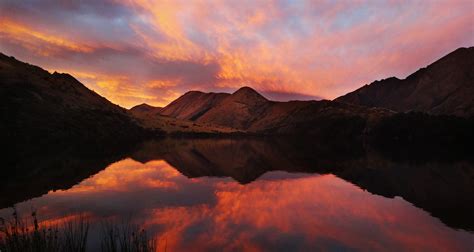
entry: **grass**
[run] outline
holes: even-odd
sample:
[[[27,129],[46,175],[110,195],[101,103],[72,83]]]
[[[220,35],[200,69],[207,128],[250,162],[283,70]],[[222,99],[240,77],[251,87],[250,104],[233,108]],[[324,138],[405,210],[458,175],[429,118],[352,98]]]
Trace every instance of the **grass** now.
[[[109,221],[104,221],[101,225],[101,250],[107,252],[128,251],[139,252],[156,251],[156,240],[153,238],[151,238],[145,229],[141,229],[139,225],[133,224],[129,220],[123,222],[119,225],[113,222]]]
[[[12,220],[6,220],[0,217],[0,252],[53,252],[57,251],[76,252],[83,252],[87,251],[87,241],[89,236],[90,222],[83,216],[66,221],[59,225],[52,225],[39,223],[37,217],[36,212],[33,211],[30,218],[26,217],[20,218],[15,208]],[[107,252],[143,252],[156,251],[156,240],[138,225],[132,223],[130,219],[119,223],[112,221],[105,221],[100,224],[100,238],[101,250]]]

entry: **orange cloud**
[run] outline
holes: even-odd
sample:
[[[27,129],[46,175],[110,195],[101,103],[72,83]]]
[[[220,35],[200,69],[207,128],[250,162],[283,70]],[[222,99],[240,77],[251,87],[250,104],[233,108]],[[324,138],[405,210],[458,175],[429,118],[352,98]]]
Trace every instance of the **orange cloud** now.
[[[176,86],[179,81],[171,80],[152,80],[147,83],[146,86],[150,88],[161,88],[172,87]]]
[[[124,75],[123,76],[92,72],[85,72],[73,70],[57,69],[50,69],[50,73],[54,71],[68,73],[74,76],[92,90],[105,97],[113,103],[129,108],[133,107],[141,102],[145,102],[154,106],[165,106],[175,99],[181,94],[168,88],[176,86],[176,82],[171,80],[152,80],[145,83],[140,81],[132,81],[128,76]],[[153,89],[164,89],[159,96],[153,93]]]
[[[84,44],[79,44],[71,40],[67,40],[67,39],[40,32],[22,24],[16,23],[6,19],[0,19],[0,25],[2,28],[0,31],[0,39],[5,40],[11,40],[22,45],[24,47],[42,56],[48,57],[66,50],[81,53],[89,53],[93,51],[94,47]]]

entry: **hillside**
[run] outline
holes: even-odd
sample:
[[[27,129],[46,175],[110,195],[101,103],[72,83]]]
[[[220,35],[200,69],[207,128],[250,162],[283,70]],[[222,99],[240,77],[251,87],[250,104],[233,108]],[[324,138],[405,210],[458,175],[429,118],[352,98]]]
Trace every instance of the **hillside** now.
[[[393,77],[371,83],[343,96],[334,100],[336,101],[372,107],[382,107],[401,112],[414,111],[425,112],[436,115],[454,115],[466,117],[474,115],[474,47],[468,48],[460,48],[452,52],[428,66],[419,70],[402,80]]]
[[[380,119],[393,113],[384,109],[373,109],[331,101],[300,101],[280,102],[270,101],[250,87],[243,87],[231,94],[220,94],[219,102],[211,103],[202,103],[203,98],[215,97],[214,93],[189,92],[170,104],[169,108],[186,108],[175,113],[169,116],[175,115],[175,119],[186,118],[198,124],[211,125],[238,129],[249,133],[266,134],[325,134],[331,136],[336,134],[341,137],[352,135],[361,135],[366,127]],[[200,111],[192,116],[187,116],[189,111]],[[194,102],[193,97],[199,100]]]
[[[191,120],[195,120],[203,114],[213,107],[217,105],[225,98],[230,95],[225,93],[205,93],[198,91],[189,91],[162,109],[160,113],[163,115],[179,119]]]
[[[146,133],[132,117],[128,115],[126,110],[114,104],[87,88],[74,78],[67,74],[56,73],[52,74],[38,67],[21,62],[12,57],[0,54],[0,98],[1,108],[0,115],[2,122],[0,129],[4,143],[20,146],[43,143],[62,143],[71,141],[112,142],[139,138]]]
[[[199,123],[184,119],[176,118],[162,114],[161,112],[163,108],[151,106],[147,104],[141,104],[130,108],[129,113],[145,128],[154,131],[161,131],[170,134],[209,134],[217,134],[236,133],[241,131],[234,128],[205,123]]]
[[[242,131],[234,128],[219,125],[215,125],[206,123],[199,123],[187,120],[175,118],[158,114],[139,114],[135,113],[134,116],[144,128],[149,129],[152,131],[157,131],[172,135],[177,134],[197,134],[195,135],[204,134],[219,134],[238,133],[242,133]]]
[[[136,116],[152,116],[158,114],[159,114],[162,109],[162,107],[155,107],[145,103],[132,107],[133,108],[129,109],[129,112]]]
[[[218,104],[211,108],[205,113],[196,119],[197,122],[233,127],[246,130],[250,128],[251,124],[264,114],[267,109],[273,103],[269,101],[257,92],[249,87],[243,87],[232,94],[226,97]]]

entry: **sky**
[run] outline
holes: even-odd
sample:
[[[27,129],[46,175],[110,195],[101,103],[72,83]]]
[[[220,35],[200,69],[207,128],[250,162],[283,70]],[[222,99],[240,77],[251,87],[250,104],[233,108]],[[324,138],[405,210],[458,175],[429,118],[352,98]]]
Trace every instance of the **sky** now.
[[[209,92],[232,92],[242,86],[251,86],[269,98],[282,101],[291,100],[333,99],[373,81],[393,76],[403,78],[460,47],[474,46],[474,0],[376,1],[346,0],[342,1],[240,0],[184,0],[164,1],[142,0],[55,0],[0,0],[0,52],[43,68],[47,70],[70,73],[88,87],[115,103],[128,108],[141,103],[164,106],[189,90],[199,90]]]

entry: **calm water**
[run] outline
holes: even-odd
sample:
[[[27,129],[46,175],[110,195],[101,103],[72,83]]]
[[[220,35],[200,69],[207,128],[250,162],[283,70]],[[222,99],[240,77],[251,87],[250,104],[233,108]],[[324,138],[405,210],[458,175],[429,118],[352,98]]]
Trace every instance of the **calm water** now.
[[[324,158],[309,158],[288,151],[292,146],[281,146],[257,141],[207,140],[183,141],[146,143],[123,159],[107,165],[103,169],[68,189],[51,191],[45,195],[15,205],[20,213],[29,213],[32,208],[37,210],[41,220],[56,223],[81,215],[88,216],[93,224],[109,218],[123,219],[131,217],[158,238],[159,250],[176,251],[296,251],[332,250],[395,251],[472,251],[474,247],[474,234],[470,230],[472,221],[470,200],[473,195],[462,195],[464,189],[468,194],[473,178],[459,179],[467,174],[472,175],[472,167],[462,162],[448,163],[453,171],[440,180],[445,184],[437,183],[437,170],[447,165],[430,162],[421,164],[401,164],[365,154],[333,159],[327,153],[311,148],[320,154],[327,154]],[[453,199],[448,189],[440,188],[455,180],[458,199]],[[99,232],[92,227],[89,248],[98,248],[98,241],[94,236]],[[6,208],[0,211],[0,216],[10,216],[13,209]],[[396,171],[399,178],[390,177],[383,181],[381,176],[390,176]],[[419,174],[430,174],[414,185],[420,179]],[[430,205],[432,200],[438,200],[437,206]],[[454,205],[465,210],[458,209],[452,209]],[[370,174],[366,178],[359,174]],[[421,172],[413,171],[416,166]]]

